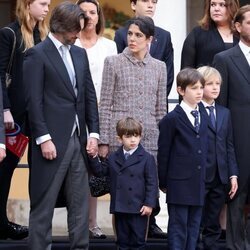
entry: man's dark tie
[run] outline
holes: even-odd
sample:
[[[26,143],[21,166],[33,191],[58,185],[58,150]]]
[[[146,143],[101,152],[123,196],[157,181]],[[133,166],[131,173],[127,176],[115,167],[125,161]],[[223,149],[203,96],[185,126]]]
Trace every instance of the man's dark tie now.
[[[209,115],[211,122],[211,123],[214,129],[215,127],[216,129],[216,121],[214,111],[215,107],[213,106],[209,106],[205,107],[209,110]]]
[[[131,154],[127,152],[124,154],[125,160],[127,160],[130,155]]]
[[[200,127],[199,120],[199,112],[196,110],[192,110],[191,113],[194,117],[195,118],[194,125],[196,132],[199,132],[199,125]]]

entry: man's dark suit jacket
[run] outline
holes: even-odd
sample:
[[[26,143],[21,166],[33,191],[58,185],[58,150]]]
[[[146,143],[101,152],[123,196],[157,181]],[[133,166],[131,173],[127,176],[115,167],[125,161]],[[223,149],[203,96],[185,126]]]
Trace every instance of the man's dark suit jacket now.
[[[177,105],[174,110],[169,113],[160,121],[159,125],[160,133],[158,143],[158,154],[157,159],[158,163],[159,189],[165,188],[167,191],[167,203],[178,205],[202,206],[204,202],[205,190],[205,169],[207,150],[207,131],[208,127],[207,120],[201,112],[201,121],[199,131],[197,134],[194,127],[191,123],[186,114],[179,104]]]
[[[171,36],[169,32],[159,27],[155,26],[155,34],[152,42],[150,48],[150,55],[155,58],[157,59],[165,62],[167,67],[167,94],[168,96],[171,90],[174,78],[173,52],[173,49],[171,40]],[[128,27],[125,27],[121,28],[116,31],[114,41],[116,42],[118,53],[121,53],[127,46],[127,37]]]
[[[51,40],[48,38],[36,46],[28,50],[24,62],[24,79],[28,100],[28,111],[31,128],[32,142],[31,141],[32,151],[32,163],[30,175],[30,179],[31,191],[30,195],[31,199],[31,205],[35,204],[43,194],[52,181],[58,167],[61,162],[66,150],[69,140],[71,136],[76,114],[78,115],[80,131],[80,141],[84,158],[86,159],[86,144],[87,140],[86,127],[87,125],[89,133],[99,133],[99,126],[96,95],[89,69],[89,64],[85,50],[73,45],[71,47],[70,51],[76,75],[76,80],[78,93],[76,98],[73,88],[63,61],[57,49]],[[46,160],[42,155],[40,145],[36,145],[35,139],[46,134],[50,134],[57,151],[57,158],[52,161]]]
[[[222,184],[228,184],[230,176],[238,176],[239,173],[234,150],[233,137],[232,124],[231,119],[231,115],[229,110],[221,105],[215,104],[216,116],[216,128],[214,128],[212,124],[209,116],[203,104],[201,102],[199,105],[200,110],[208,120],[208,124],[209,132],[215,136],[211,137],[216,141],[209,142],[209,134],[208,137],[208,151],[206,169],[206,182],[212,182],[214,177],[214,173],[217,169],[219,177]]]
[[[213,64],[218,69],[221,74],[223,83],[222,83],[220,95],[216,102],[222,105],[228,107],[231,112],[236,158],[239,169],[239,189],[237,193],[240,193],[241,189],[247,182],[250,175],[250,153],[249,155],[250,142],[249,138],[250,130],[250,67],[238,44],[236,46],[228,50],[215,55]]]
[[[158,197],[158,187],[157,170],[154,157],[144,150],[140,143],[138,148],[126,161],[125,159],[122,146],[116,151],[111,154],[107,160],[107,162],[101,165],[96,158],[90,160],[96,175],[109,175],[111,188],[110,189],[111,198],[110,209],[110,213],[126,213],[139,214],[142,207],[144,205],[155,208]]]

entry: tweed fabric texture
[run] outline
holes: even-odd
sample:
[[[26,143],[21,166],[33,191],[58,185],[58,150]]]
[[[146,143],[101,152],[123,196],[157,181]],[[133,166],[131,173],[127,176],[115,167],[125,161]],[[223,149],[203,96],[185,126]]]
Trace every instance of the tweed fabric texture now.
[[[100,122],[100,137],[101,143],[109,145],[112,152],[116,150],[120,145],[116,138],[116,125],[117,121],[128,116],[136,119],[142,123],[143,127],[143,136],[141,142],[145,149],[156,157],[157,151],[157,144],[159,132],[158,128],[158,124],[161,119],[166,113],[166,86],[167,76],[165,63],[151,57],[148,52],[145,57],[141,62],[133,56],[127,47],[121,54],[113,56],[107,57],[104,64],[103,77],[99,110]]]

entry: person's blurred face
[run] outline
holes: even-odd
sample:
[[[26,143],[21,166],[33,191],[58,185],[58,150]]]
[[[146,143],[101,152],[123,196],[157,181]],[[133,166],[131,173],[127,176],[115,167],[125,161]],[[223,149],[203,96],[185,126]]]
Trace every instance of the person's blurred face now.
[[[97,8],[98,7],[94,4],[89,2],[84,2],[79,5],[79,6],[83,11],[89,19],[88,22],[87,26],[86,26],[85,30],[95,30],[99,19]]]
[[[131,5],[132,10],[135,12],[135,16],[148,16],[152,18],[154,15],[156,9],[156,5],[158,1],[159,0],[137,0],[136,4],[132,2]]]
[[[128,46],[131,52],[137,57],[138,55],[145,54],[148,49],[149,43],[151,42],[151,38],[146,38],[145,34],[142,33],[137,25],[133,24],[132,23],[129,27],[127,36]]]
[[[203,94],[203,99],[206,103],[211,104],[213,103],[215,99],[219,96],[221,84],[221,81],[219,77],[215,75],[211,75],[207,80],[205,83]]]
[[[183,99],[190,107],[195,108],[196,108],[197,104],[202,100],[203,94],[203,86],[199,81],[193,85],[188,85],[185,90],[184,90],[179,87],[177,88],[178,92],[183,98]]]
[[[237,22],[236,21],[235,26],[240,35],[240,40],[249,47],[250,47],[250,11],[249,11],[244,14],[244,21],[243,19],[242,23]]]
[[[227,6],[225,1],[223,0],[211,0],[210,5],[210,16],[213,21],[217,24],[227,24],[229,21],[229,14],[227,10]]]
[[[36,0],[32,2],[28,5],[29,12],[32,17],[33,17],[35,21],[43,21],[44,19],[47,15],[49,11],[49,6],[51,1],[49,0]]]

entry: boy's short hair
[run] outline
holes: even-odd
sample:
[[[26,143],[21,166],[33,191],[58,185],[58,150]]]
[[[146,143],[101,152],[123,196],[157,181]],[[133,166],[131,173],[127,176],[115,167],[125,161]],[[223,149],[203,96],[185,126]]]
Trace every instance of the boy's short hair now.
[[[131,117],[127,117],[127,118],[122,119],[117,122],[116,129],[117,134],[121,139],[123,135],[137,135],[141,136],[142,132],[142,127],[141,123],[136,120],[135,119]]]
[[[137,0],[130,0],[130,3],[132,3],[136,4]]]
[[[197,69],[199,73],[200,72],[202,74],[205,80],[205,82],[209,80],[208,79],[212,77],[213,76],[219,77],[218,78],[220,83],[222,83],[222,79],[221,75],[218,70],[212,67],[208,66],[203,66],[201,67],[200,67]]]
[[[205,84],[205,80],[201,73],[197,70],[193,68],[186,68],[182,70],[178,73],[176,80],[177,82],[177,87],[179,87],[183,90],[185,90],[188,85],[192,85],[191,86],[195,84],[199,81],[202,84],[203,88]]]

